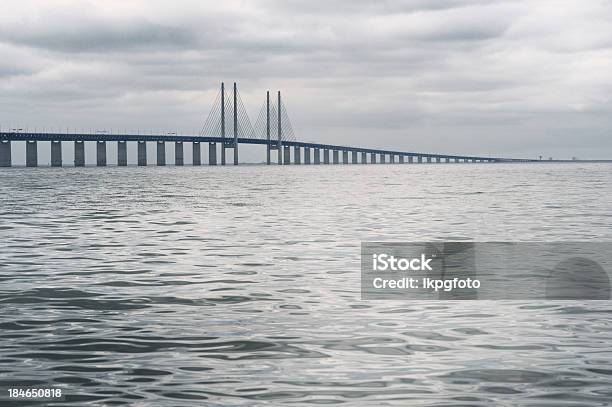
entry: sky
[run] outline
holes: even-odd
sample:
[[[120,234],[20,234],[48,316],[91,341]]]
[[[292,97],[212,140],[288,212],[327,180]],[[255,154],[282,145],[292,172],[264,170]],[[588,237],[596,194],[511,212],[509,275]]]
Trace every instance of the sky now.
[[[6,128],[136,131],[198,133],[207,116],[222,80],[229,84],[236,81],[253,123],[268,91],[280,91],[299,140],[411,151],[515,157],[612,158],[612,2],[603,0],[569,1],[400,0],[396,1],[342,0],[330,1],[289,0],[249,1],[56,1],[2,0],[0,28],[0,127]]]

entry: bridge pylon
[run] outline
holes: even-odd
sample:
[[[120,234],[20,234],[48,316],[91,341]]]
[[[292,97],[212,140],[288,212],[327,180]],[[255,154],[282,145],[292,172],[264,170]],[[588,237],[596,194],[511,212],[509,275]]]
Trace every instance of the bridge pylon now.
[[[226,138],[226,105],[224,83],[221,84],[221,136],[223,140],[221,148],[221,165],[226,165],[226,149],[233,149],[233,157],[234,165],[238,165],[238,120],[237,97],[237,85],[235,81],[233,84],[233,104],[231,109],[233,118],[233,138]]]

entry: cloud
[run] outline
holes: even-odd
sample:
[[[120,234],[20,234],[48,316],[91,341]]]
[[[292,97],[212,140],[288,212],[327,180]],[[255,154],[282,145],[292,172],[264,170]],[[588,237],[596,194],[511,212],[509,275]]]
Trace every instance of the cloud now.
[[[460,0],[335,1],[329,2],[267,0],[255,2],[147,1],[8,1],[3,3],[11,12],[0,15],[0,121],[40,127],[54,125],[77,127],[168,128],[190,131],[202,125],[220,81],[238,81],[249,112],[256,116],[266,90],[282,89],[297,133],[307,140],[418,150],[465,153],[536,154],[547,148],[553,154],[575,155],[577,133],[588,141],[577,155],[612,156],[612,140],[600,135],[610,133],[612,102],[612,5],[605,1],[540,0],[499,2]]]

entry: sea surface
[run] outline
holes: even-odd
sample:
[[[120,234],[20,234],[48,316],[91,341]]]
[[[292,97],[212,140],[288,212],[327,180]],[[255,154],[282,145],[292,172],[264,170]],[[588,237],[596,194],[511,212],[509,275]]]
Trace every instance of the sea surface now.
[[[296,406],[327,404],[350,406],[612,406],[612,303],[605,301],[463,301],[365,301],[360,297],[360,243],[366,240],[391,241],[466,240],[487,241],[612,241],[612,164],[545,164],[492,164],[187,167],[70,168],[0,169],[0,368],[0,405],[17,405],[4,394],[7,388],[62,388],[63,398],[47,405],[94,406]]]

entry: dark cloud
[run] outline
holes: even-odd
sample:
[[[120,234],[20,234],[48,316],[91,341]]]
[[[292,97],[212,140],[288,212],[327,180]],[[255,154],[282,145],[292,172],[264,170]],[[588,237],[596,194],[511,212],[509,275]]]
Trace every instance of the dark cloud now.
[[[181,129],[187,132],[200,127],[222,80],[239,82],[242,95],[252,116],[257,114],[266,89],[282,89],[297,132],[307,140],[447,152],[549,155],[612,156],[611,130],[612,58],[612,6],[604,1],[552,3],[548,1],[404,0],[377,2],[361,0],[327,2],[270,0],[257,2],[69,1],[48,2],[23,0],[4,2],[11,12],[0,15],[0,101],[1,121],[41,127],[48,126]],[[576,144],[577,135],[588,143]]]

